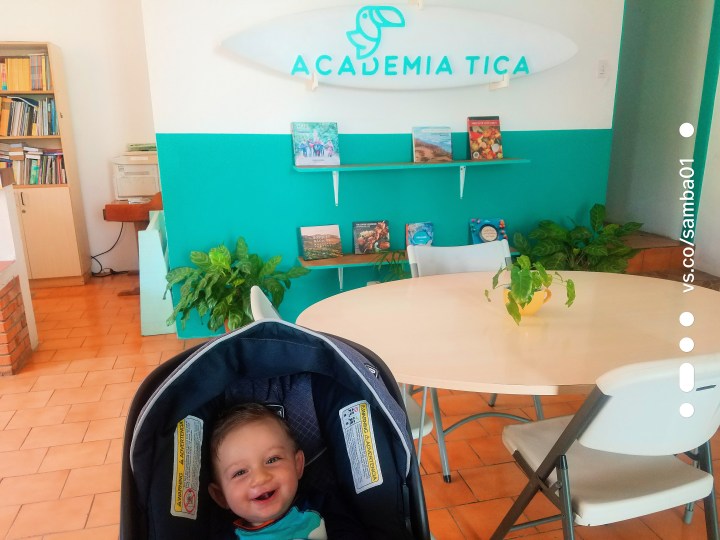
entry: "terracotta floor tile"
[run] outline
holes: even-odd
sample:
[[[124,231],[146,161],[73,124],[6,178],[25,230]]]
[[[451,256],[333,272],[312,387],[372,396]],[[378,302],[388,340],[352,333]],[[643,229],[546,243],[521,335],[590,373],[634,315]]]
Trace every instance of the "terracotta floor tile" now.
[[[455,472],[459,469],[464,468],[472,468],[482,466],[482,462],[465,440],[458,441],[446,441],[446,447],[451,471]],[[422,451],[421,460],[424,469],[429,473],[442,472],[439,453],[439,449],[437,444],[429,444],[424,442]]]
[[[16,429],[28,427],[32,427],[53,425],[62,423],[70,407],[66,405],[61,406],[47,407],[35,409],[28,409],[17,411],[8,424],[6,429]]]
[[[87,373],[81,372],[77,373],[67,373],[60,375],[43,375],[39,376],[32,390],[34,391],[51,390],[81,387]]]
[[[42,540],[117,540],[119,533],[119,525],[109,525],[102,527],[98,527],[47,535],[43,536]]]
[[[77,327],[70,329],[69,334],[70,337],[80,337],[99,336],[103,336],[107,335],[111,325],[95,325],[93,326],[89,326]]]
[[[29,392],[37,379],[33,377],[24,377],[26,378],[12,377],[0,377],[0,395],[24,393]]]
[[[117,369],[110,369],[102,371],[96,371],[88,373],[83,383],[83,386],[102,386],[110,384],[131,382],[134,372],[134,368],[130,367],[131,368]]]
[[[120,418],[116,418],[91,421],[87,430],[84,441],[88,442],[91,441],[111,439],[119,438],[123,437],[126,419],[122,417]]]
[[[612,524],[594,527],[576,527],[584,540],[657,540],[662,539],[655,532],[639,519],[635,519]]]
[[[45,375],[60,374],[64,373],[69,365],[69,361],[56,361],[54,356],[52,361],[39,363],[40,362],[31,362],[23,368],[23,371],[17,376],[20,377]]]
[[[428,515],[431,533],[436,540],[463,540],[463,536],[453,518],[447,509],[429,510]]]
[[[104,385],[94,387],[83,387],[79,388],[55,390],[48,403],[48,405],[62,405],[82,403],[95,402],[100,399],[105,389]]]
[[[3,478],[0,484],[0,506],[5,506],[19,504],[23,505],[30,503],[48,501],[58,499],[70,471],[65,470],[45,473],[34,474]]]
[[[502,498],[469,504],[457,506],[450,509],[450,513],[457,524],[464,537],[467,539],[487,540],[497,527],[503,517],[512,505],[512,500],[509,498]],[[524,532],[526,534],[531,534],[536,531],[531,529]]]
[[[143,343],[141,346],[141,350],[143,353],[160,352],[158,353],[167,352],[171,352],[176,354],[184,350],[183,344],[177,341],[175,342],[157,342]]]
[[[512,462],[513,458],[502,442],[502,435],[490,435],[485,437],[470,439],[467,442],[473,450],[480,458],[484,464],[489,465]]]
[[[42,461],[47,451],[46,447],[37,449],[12,451],[8,452],[0,452],[0,478],[4,478],[14,476],[22,476],[31,474],[37,472]]]
[[[127,344],[127,343],[107,345],[99,347],[97,354],[98,357],[111,356],[132,355],[141,353],[141,344],[139,343],[133,343]]]
[[[8,534],[7,539],[12,540],[34,535],[41,535],[60,532],[78,530],[84,526],[92,504],[93,496],[86,496],[72,499],[62,499],[34,504],[25,504],[20,510]],[[47,518],[52,515],[52,519]]]
[[[482,418],[465,423],[453,429],[450,433],[446,433],[445,437],[447,441],[458,440],[465,440],[485,436],[489,433],[483,427],[488,418]],[[442,415],[443,427],[445,430],[459,422],[465,419],[468,415]],[[434,436],[436,437],[435,431],[433,431]]]
[[[42,351],[45,350],[60,350],[64,349],[77,348],[81,347],[85,338],[83,337],[77,337],[75,338],[51,339],[41,340],[38,346],[38,350]]]
[[[49,321],[56,321],[71,322],[78,319],[82,316],[83,312],[82,310],[74,310],[72,311],[47,313],[44,320]],[[56,328],[61,326],[59,324]]]
[[[62,339],[67,338],[70,334],[72,330],[71,328],[58,329],[48,330],[47,329],[43,330],[41,334],[43,339],[47,340],[56,339]]]
[[[55,361],[68,361],[68,368],[71,364],[71,363],[78,360],[95,358],[99,350],[99,346],[94,348],[87,346],[88,347],[66,349],[57,351],[53,359]]]
[[[684,512],[684,507],[680,508],[674,508],[664,512],[661,512],[641,517],[640,520],[651,529],[656,534],[664,539],[690,540],[695,539],[706,539],[705,516],[704,511],[696,505],[693,514],[691,524],[685,524],[683,520]]]
[[[91,336],[86,338],[86,346],[91,347],[96,347],[98,356],[101,352],[111,350],[115,347],[119,347],[123,345],[123,336],[119,335],[104,335],[100,336]]]
[[[141,366],[134,368],[134,372],[133,374],[132,381],[138,382],[142,382],[147,376],[149,374],[157,368],[156,364],[151,366]]]
[[[41,408],[46,406],[53,392],[48,390],[44,391],[13,394],[8,394],[0,396],[0,411],[17,410],[36,408]]]
[[[0,412],[0,431],[6,428],[7,425],[15,413],[15,411],[11,410],[10,411],[6,411]]]
[[[95,495],[87,525],[88,528],[105,526],[119,523],[120,511],[120,491],[105,493]]]
[[[470,469],[461,469],[460,473],[467,484],[473,492],[474,496],[480,501],[518,495],[527,482],[526,476],[522,473],[515,463],[503,463],[505,464],[492,465]]]
[[[56,350],[40,351],[35,350],[31,356],[31,362],[40,364],[50,362],[59,362],[64,360],[61,358],[56,358],[58,355]],[[25,369],[19,374],[24,376]]]
[[[26,428],[22,429],[0,431],[0,452],[19,450],[30,431],[30,428]]]
[[[115,418],[121,416],[125,401],[121,399],[119,400],[90,402],[71,405],[64,422],[74,422],[96,420],[111,418]]]
[[[112,325],[109,330],[109,334],[120,334],[124,335],[129,333],[136,334],[140,333],[140,324],[135,322],[128,322],[124,323],[120,323]]]
[[[107,454],[105,463],[118,463],[122,460],[123,442],[124,444],[123,438],[118,438],[110,440],[110,447]]]
[[[59,470],[80,468],[100,465],[104,464],[107,456],[110,443],[106,440],[95,441],[73,444],[54,446],[48,449],[39,467],[39,472],[45,472]]]
[[[422,481],[425,494],[427,508],[431,510],[433,509],[446,508],[471,503],[477,500],[465,482],[460,478],[450,483],[445,483],[441,474],[430,474],[422,477]]]
[[[68,498],[91,494],[105,493],[119,491],[120,487],[120,480],[121,472],[120,463],[114,463],[80,468],[74,468],[70,472],[61,495],[62,498]]]
[[[439,397],[439,402],[440,408],[443,414],[449,416],[465,416],[481,412],[486,412],[492,410],[483,398],[481,394],[470,392],[463,393]],[[428,401],[431,399],[428,395]]]
[[[114,370],[131,367],[146,366],[157,366],[160,362],[160,352],[146,352],[144,353],[118,356],[114,365]]]
[[[20,505],[14,505],[12,506],[0,507],[0,538],[6,538],[7,533],[15,518],[20,508]]]
[[[109,357],[99,358],[94,356],[83,359],[72,360],[66,371],[67,373],[101,371],[112,369],[116,359],[114,356]]]
[[[78,443],[82,441],[88,428],[89,422],[78,422],[51,426],[47,426],[31,428],[30,432],[26,438],[21,448],[25,449],[54,446],[68,444]]]
[[[139,382],[128,382],[124,383],[110,384],[106,385],[101,398],[103,400],[113,400],[125,398],[132,398],[135,394],[140,384]]]

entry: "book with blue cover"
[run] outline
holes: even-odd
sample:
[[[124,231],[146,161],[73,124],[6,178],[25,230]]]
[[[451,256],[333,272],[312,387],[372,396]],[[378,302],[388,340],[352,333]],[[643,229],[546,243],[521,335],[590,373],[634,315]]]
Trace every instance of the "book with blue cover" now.
[[[418,222],[416,223],[410,223],[406,224],[406,246],[411,245],[431,245],[433,241],[434,231],[432,222]]]

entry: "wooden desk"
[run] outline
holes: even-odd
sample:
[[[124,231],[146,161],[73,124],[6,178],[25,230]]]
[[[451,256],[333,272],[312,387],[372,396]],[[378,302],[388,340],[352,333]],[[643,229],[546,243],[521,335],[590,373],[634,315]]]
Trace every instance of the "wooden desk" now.
[[[127,201],[123,200],[116,200],[110,203],[106,204],[103,210],[103,217],[105,221],[124,222],[133,222],[137,230],[144,230],[149,220],[149,212],[152,210],[163,210],[161,193],[156,193],[148,203],[131,204]]]
[[[562,292],[558,286],[551,301],[536,315],[524,318],[518,327],[505,311],[500,289],[491,292],[492,303],[485,299],[484,290],[491,287],[492,272],[438,275],[390,282],[348,291],[325,299],[307,308],[296,320],[299,325],[344,337],[370,348],[384,360],[398,381],[426,387],[505,394],[550,395],[583,391],[606,371],[625,364],[666,358],[685,357],[692,363],[692,356],[720,351],[719,314],[720,292],[698,287],[684,294],[683,283],[642,276],[568,271],[561,274],[576,281],[577,297],[573,307],[565,307]],[[444,453],[444,433],[436,397],[432,395],[441,458]],[[679,349],[679,340],[687,336],[694,340],[694,349],[688,354]],[[691,327],[683,327],[677,318],[685,311],[693,313],[695,320]],[[449,465],[443,459],[443,474],[449,479]]]
[[[162,195],[158,192],[146,203],[131,204],[125,200],[116,200],[105,205],[103,209],[103,217],[105,221],[122,222],[133,222],[135,230],[135,238],[137,243],[137,233],[147,227],[150,219],[149,212],[153,210],[163,210]],[[124,296],[135,295],[139,295],[139,287],[129,291],[121,291],[119,295]]]

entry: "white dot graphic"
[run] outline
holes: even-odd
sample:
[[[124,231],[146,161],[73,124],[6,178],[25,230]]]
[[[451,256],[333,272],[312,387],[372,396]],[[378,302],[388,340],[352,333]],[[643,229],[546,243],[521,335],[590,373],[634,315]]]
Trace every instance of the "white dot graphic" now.
[[[680,324],[686,327],[687,327],[691,326],[694,322],[694,315],[690,312],[684,312],[680,314],[679,318]]]
[[[693,350],[694,346],[694,341],[691,339],[693,338],[685,337],[680,340],[679,345],[680,349],[684,352],[689,352]]]
[[[688,403],[684,403],[680,405],[679,411],[680,415],[685,418],[688,418],[692,416],[694,412],[694,408],[692,404]]]
[[[682,136],[686,138],[691,137],[694,133],[694,127],[692,124],[688,123],[684,123],[680,126],[679,131],[681,135]]]

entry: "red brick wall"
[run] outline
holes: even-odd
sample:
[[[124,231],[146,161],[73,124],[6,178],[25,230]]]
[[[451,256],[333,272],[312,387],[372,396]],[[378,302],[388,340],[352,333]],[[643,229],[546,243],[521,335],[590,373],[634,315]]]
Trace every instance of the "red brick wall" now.
[[[14,277],[11,281],[0,290],[0,376],[13,374],[19,371],[31,354],[31,346],[19,281],[18,277]]]

